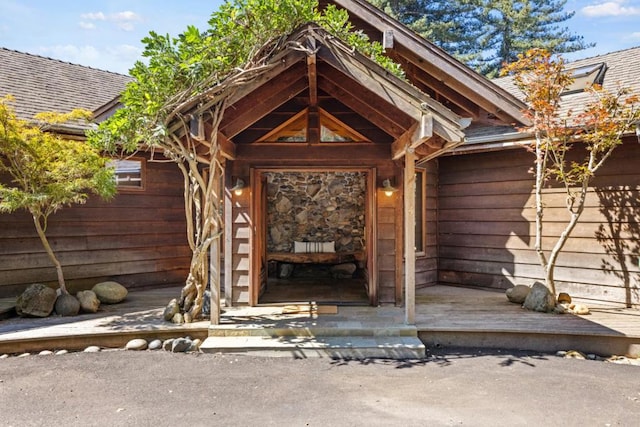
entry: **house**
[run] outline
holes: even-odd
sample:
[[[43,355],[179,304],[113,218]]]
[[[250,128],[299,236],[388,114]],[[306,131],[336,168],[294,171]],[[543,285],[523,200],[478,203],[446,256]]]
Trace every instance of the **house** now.
[[[51,216],[47,231],[50,243],[61,261],[70,292],[90,288],[97,282],[108,279],[120,281],[130,287],[153,286],[182,282],[188,270],[189,252],[184,232],[185,226],[181,186],[166,183],[181,181],[180,175],[172,164],[147,162],[148,155],[141,153],[128,161],[135,166],[128,176],[137,176],[141,181],[122,180],[117,197],[108,203],[92,196],[85,205],[65,208]],[[14,108],[19,118],[29,120],[38,112],[45,111],[67,112],[75,108],[96,110],[116,98],[131,78],[127,76],[6,49],[0,49],[0,97],[9,94],[15,96]],[[55,285],[57,281],[54,269],[37,236],[31,216],[25,210],[9,214],[0,214],[0,296],[16,296],[29,284],[37,282]],[[55,128],[57,132],[69,138],[84,139],[85,125],[65,125]],[[119,170],[121,177],[127,176],[125,170]]]
[[[310,23],[290,35],[290,40],[313,47],[308,53],[288,47],[279,52],[278,65],[229,104],[219,128],[218,138],[225,140],[225,223],[222,266],[225,300],[228,305],[251,305],[299,300],[332,301],[340,303],[405,304],[407,321],[411,323],[415,288],[437,284],[503,289],[518,283],[530,284],[544,277],[533,249],[533,156],[524,149],[528,140],[516,129],[527,124],[521,112],[525,106],[509,79],[487,80],[362,0],[320,1],[321,7],[332,3],[349,11],[353,24],[374,39],[384,41],[389,55],[405,69],[407,81],[399,79]],[[142,152],[119,169],[123,191],[111,204],[93,199],[84,206],[65,209],[51,218],[50,233],[59,250],[69,283],[79,287],[108,277],[133,288],[183,282],[190,262],[184,234],[182,179],[171,163],[155,162]],[[557,287],[575,296],[629,306],[640,305],[639,284],[640,229],[638,225],[640,145],[635,135],[629,135],[594,183],[583,219],[558,262]],[[32,281],[54,282],[55,278],[24,214],[0,215],[0,293],[16,292]],[[588,78],[601,79],[606,89],[619,82],[639,92],[640,47],[574,63]],[[564,200],[558,195],[547,205],[550,238],[561,231],[552,218],[561,217]],[[564,97],[567,105],[581,106],[585,95],[577,89]],[[102,99],[101,116],[112,109],[117,90]],[[79,66],[77,73],[112,75]],[[308,286],[328,274],[321,287]],[[339,290],[349,296],[334,294],[337,284],[348,284]],[[24,59],[52,60],[14,53]],[[55,67],[78,67],[55,61]],[[195,106],[190,113],[204,113]]]

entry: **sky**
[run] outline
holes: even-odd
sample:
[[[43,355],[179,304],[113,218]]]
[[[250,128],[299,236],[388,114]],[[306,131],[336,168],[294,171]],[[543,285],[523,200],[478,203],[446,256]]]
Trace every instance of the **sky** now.
[[[140,56],[143,48],[141,41],[150,31],[176,36],[192,25],[205,30],[210,14],[219,8],[223,0],[39,0],[0,0],[0,47],[26,52],[105,70],[126,74]],[[596,42],[596,47],[564,56],[571,61],[640,45],[640,0],[568,0],[564,11],[574,11],[576,15],[563,23],[572,33],[584,36],[586,42]]]

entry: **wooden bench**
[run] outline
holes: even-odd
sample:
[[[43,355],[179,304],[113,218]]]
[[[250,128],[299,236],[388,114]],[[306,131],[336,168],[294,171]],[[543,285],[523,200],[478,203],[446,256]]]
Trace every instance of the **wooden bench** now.
[[[364,251],[353,251],[355,252],[316,253],[304,253],[282,252],[275,252],[267,253],[267,261],[273,261],[296,264],[339,264],[351,262],[362,262],[366,259]]]

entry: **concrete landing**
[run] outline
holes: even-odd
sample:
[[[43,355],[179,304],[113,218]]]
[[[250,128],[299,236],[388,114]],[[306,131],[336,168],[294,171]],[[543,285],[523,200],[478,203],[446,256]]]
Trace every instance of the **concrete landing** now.
[[[299,358],[322,357],[348,359],[380,358],[387,359],[421,359],[425,357],[425,347],[418,337],[416,327],[392,327],[378,330],[361,328],[353,329],[347,327],[325,328],[263,328],[246,325],[244,326],[212,326],[209,331],[209,337],[201,344],[200,351],[208,353],[238,353],[276,357],[290,357]]]

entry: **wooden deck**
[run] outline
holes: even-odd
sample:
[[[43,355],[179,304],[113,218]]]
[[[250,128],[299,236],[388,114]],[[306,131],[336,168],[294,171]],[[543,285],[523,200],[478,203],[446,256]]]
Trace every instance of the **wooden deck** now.
[[[503,293],[456,287],[436,286],[417,290],[416,325],[421,339],[428,346],[472,346],[550,351],[576,349],[603,355],[620,354],[640,356],[640,310],[591,306],[592,314],[587,316],[557,315],[526,311],[508,301]],[[15,318],[0,320],[0,354],[59,348],[80,348],[92,344],[108,347],[122,346],[132,337],[163,338],[180,336],[207,337],[210,322],[203,321],[187,325],[174,325],[160,319],[163,309],[167,302],[178,295],[180,288],[164,288],[145,291],[130,292],[125,303],[103,307],[99,313],[66,318],[27,319]],[[402,307],[339,306],[337,314],[310,312],[289,313],[283,306],[226,309],[222,316],[222,323],[286,329],[290,327],[327,328],[382,331],[403,326],[404,311]]]

